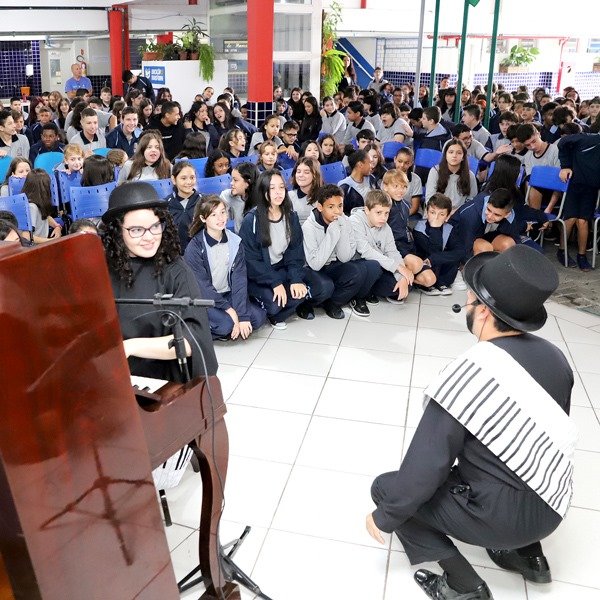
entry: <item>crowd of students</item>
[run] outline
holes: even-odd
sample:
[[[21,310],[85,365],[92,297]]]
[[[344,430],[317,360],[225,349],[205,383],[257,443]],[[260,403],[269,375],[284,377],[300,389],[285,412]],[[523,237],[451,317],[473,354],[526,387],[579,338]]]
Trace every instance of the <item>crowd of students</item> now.
[[[420,88],[417,99],[411,86],[391,87],[378,68],[368,89],[359,90],[349,73],[342,81],[340,92],[319,102],[311,93],[295,87],[286,101],[278,87],[274,88],[274,112],[257,128],[248,119],[248,105],[242,105],[231,87],[215,98],[213,88],[205,88],[186,113],[165,88],[149,97],[143,78],[122,74],[130,89],[122,100],[105,87],[97,98],[82,88],[70,103],[56,91],[31,100],[26,118],[17,97],[0,114],[0,154],[13,156],[1,193],[7,196],[9,177],[25,178],[23,189],[30,203],[36,244],[67,233],[50,201],[50,174],[33,166],[45,152],[61,152],[65,158],[55,169],[81,178],[81,186],[172,179],[173,191],[167,198],[168,214],[179,236],[179,251],[195,274],[202,293],[216,302],[208,315],[214,338],[246,338],[266,321],[281,330],[291,315],[313,320],[318,306],[331,318],[343,319],[345,304],[358,316],[369,316],[369,306],[381,299],[400,305],[412,289],[428,295],[450,295],[454,289],[465,289],[460,268],[471,255],[486,251],[502,251],[521,242],[538,248],[533,233],[549,228],[549,215],[556,209],[558,194],[531,187],[524,199],[532,169],[538,165],[562,166],[561,177],[573,180],[562,214],[568,230],[578,227],[578,255],[574,262],[561,243],[557,258],[586,271],[590,268],[586,255],[590,219],[594,209],[599,186],[586,178],[588,166],[574,155],[582,143],[597,153],[600,124],[600,97],[582,103],[573,89],[554,99],[542,90],[508,92],[494,88],[494,108],[488,131],[481,123],[485,105],[483,90],[463,91],[460,98],[444,81],[430,107],[426,91]],[[199,194],[197,178],[216,177],[230,173],[232,185],[218,196]],[[439,150],[440,162],[429,169],[415,168],[415,150]],[[335,163],[341,168],[338,184],[323,184],[321,167]],[[384,159],[381,147],[387,142],[402,142],[393,158]],[[16,222],[4,213],[3,236],[13,236]],[[202,173],[188,160],[207,157]],[[97,222],[72,225],[95,231]],[[97,154],[99,148],[111,148],[105,157]],[[450,122],[459,110],[461,123]]]

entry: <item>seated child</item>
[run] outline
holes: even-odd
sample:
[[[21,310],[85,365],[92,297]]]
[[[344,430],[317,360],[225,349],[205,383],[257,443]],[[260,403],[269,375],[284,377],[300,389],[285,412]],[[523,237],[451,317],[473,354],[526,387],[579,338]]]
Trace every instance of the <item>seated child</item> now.
[[[29,154],[29,159],[33,165],[38,155],[49,152],[63,152],[65,146],[60,141],[59,131],[57,125],[52,122],[42,125],[40,141],[31,146]]]
[[[41,169],[33,169],[27,176],[24,183],[22,191],[28,198],[32,225],[34,230],[33,239],[34,243],[43,243],[61,237],[62,231],[61,225],[57,223],[52,216],[53,208],[51,201],[51,188],[50,177],[47,172]]]
[[[200,201],[200,195],[196,189],[196,170],[189,161],[183,160],[176,163],[172,169],[171,178],[173,185],[173,191],[166,199],[168,203],[167,208],[173,218],[174,223],[177,229],[181,246],[181,255],[185,252],[186,247],[190,240],[190,235],[189,230],[192,224],[196,206]]]
[[[410,206],[404,199],[408,185],[408,180],[404,172],[393,169],[385,173],[382,184],[382,190],[389,195],[392,201],[388,220],[388,224],[391,228],[396,246],[402,257],[407,268],[414,274],[415,284],[424,293],[428,295],[440,295],[439,290],[435,287],[436,279],[435,275],[429,266],[425,265],[422,259],[415,255],[415,247],[412,233],[408,227]]]
[[[256,166],[249,162],[245,162],[239,164],[232,169],[231,178],[231,188],[221,192],[220,197],[227,203],[230,219],[234,221],[233,229],[235,233],[239,233],[243,218],[248,211],[254,207],[254,190],[258,176],[258,172]]]
[[[260,173],[273,170],[276,166],[278,156],[276,143],[272,141],[268,140],[262,143],[261,143],[258,149],[258,160],[256,166]]]
[[[437,279],[435,286],[440,295],[448,295],[452,294],[451,286],[455,279],[464,253],[464,247],[458,235],[458,228],[448,222],[452,209],[452,200],[440,193],[435,193],[428,201],[426,207],[426,216],[416,224],[413,231],[416,253],[426,264],[430,266]]]
[[[338,186],[329,184],[317,189],[313,200],[314,208],[303,225],[304,249],[307,264],[322,281],[322,286],[331,290],[328,299],[323,302],[323,308],[329,317],[335,319],[343,319],[345,315],[341,307],[353,299],[360,305],[364,305],[372,286],[381,274],[381,268],[377,262],[363,259],[352,260],[356,251],[356,244],[350,220],[343,212],[343,193]]]
[[[356,240],[357,248],[356,257],[377,261],[384,271],[370,290],[373,295],[385,297],[391,304],[403,304],[415,277],[412,272],[407,268],[401,255],[397,250],[392,231],[387,222],[391,207],[392,201],[386,193],[380,190],[371,190],[366,196],[364,208],[358,207],[354,209],[350,218]],[[354,313],[361,316],[370,314],[364,301],[354,300],[351,304]]]
[[[464,250],[464,256],[465,260],[476,254],[491,251],[501,252],[520,242],[520,224],[516,217],[513,209],[514,203],[512,194],[506,188],[497,188],[489,196],[470,201],[461,208],[457,216],[460,237]]]
[[[266,312],[248,298],[248,287],[244,249],[241,238],[231,231],[226,231],[228,212],[226,203],[216,195],[206,195],[196,206],[189,234],[192,238],[185,251],[184,259],[192,269],[200,288],[203,298],[215,300],[215,307],[207,309],[212,337],[216,339],[246,339],[266,322]]]
[[[73,222],[70,226],[68,232],[69,234],[80,233],[90,233],[98,235],[98,229],[95,223],[90,219],[82,218]]]
[[[409,184],[404,199],[410,206],[409,215],[420,218],[419,212],[421,207],[421,203],[423,196],[423,187],[421,179],[413,170],[414,160],[414,153],[412,148],[404,147],[399,150],[394,159],[394,164],[396,169],[404,173],[407,177]]]
[[[26,157],[14,157],[12,160],[6,173],[6,177],[0,189],[0,196],[4,197],[9,196],[9,181],[11,177],[23,179],[28,175],[32,168],[31,162]]]
[[[349,176],[341,180],[338,184],[344,193],[344,214],[349,215],[354,208],[363,206],[366,196],[369,191],[377,188],[375,179],[371,174],[371,162],[368,153],[364,150],[357,150],[348,158],[351,171]]]

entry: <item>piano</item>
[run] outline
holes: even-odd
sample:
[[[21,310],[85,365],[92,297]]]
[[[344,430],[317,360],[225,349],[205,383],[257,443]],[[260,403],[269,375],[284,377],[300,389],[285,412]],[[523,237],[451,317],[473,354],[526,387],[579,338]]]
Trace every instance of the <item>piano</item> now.
[[[219,523],[228,461],[228,438],[224,419],[225,409],[218,377],[195,379],[185,384],[165,383],[132,387],[101,242],[95,235],[77,235],[46,243],[43,247],[21,248],[12,244],[0,244],[0,317],[2,321],[0,379],[3,383],[0,426],[0,600],[119,599],[176,600],[179,596],[151,471],[192,439],[197,441],[203,487],[203,498],[200,513],[199,560],[206,587],[203,600],[240,598],[238,586],[225,580],[219,555]]]

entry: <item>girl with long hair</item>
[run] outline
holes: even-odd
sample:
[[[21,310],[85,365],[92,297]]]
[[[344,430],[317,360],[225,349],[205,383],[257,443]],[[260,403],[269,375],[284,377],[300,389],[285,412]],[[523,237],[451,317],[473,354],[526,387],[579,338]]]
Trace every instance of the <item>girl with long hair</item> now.
[[[446,89],[440,89],[439,94],[439,99],[436,105],[439,107],[442,114],[442,119],[450,121],[454,120],[455,111],[461,109],[457,107],[457,97],[455,88],[448,88]]]
[[[323,121],[319,112],[319,108],[317,100],[314,96],[308,96],[304,101],[304,105],[305,115],[301,124],[298,137],[298,141],[301,143],[311,140],[316,141],[322,128]]]
[[[70,111],[70,101],[66,98],[61,98],[57,106],[57,116],[54,121],[61,131],[65,132],[65,124],[66,118]]]
[[[230,130],[236,127],[237,123],[236,119],[232,116],[231,111],[227,103],[223,101],[218,101],[213,108],[213,127],[211,143],[213,148],[218,148],[221,137],[227,133]]]
[[[312,158],[322,164],[324,158],[320,147],[317,141],[312,140],[308,140],[303,143],[300,149],[298,156],[298,161],[302,158]]]
[[[161,134],[156,130],[146,130],[141,137],[133,157],[125,163],[119,173],[118,184],[122,184],[126,181],[144,180],[151,179],[165,179],[170,177],[171,173],[171,164],[167,158],[165,153]]]
[[[247,339],[253,331],[261,327],[266,322],[266,311],[248,297],[248,286],[244,247],[240,237],[233,232],[225,230],[228,219],[228,207],[224,200],[215,195],[207,195],[196,206],[189,232],[191,239],[185,251],[184,258],[194,273],[203,298],[215,301],[215,307],[207,310],[213,339]]]
[[[227,203],[230,217],[234,222],[234,230],[237,234],[240,229],[244,215],[254,207],[254,191],[259,173],[255,165],[249,162],[245,162],[238,165],[232,169],[231,178],[231,188],[221,192],[220,197]]]
[[[17,157],[12,159],[7,171],[4,181],[1,186],[0,191],[0,196],[4,197],[9,195],[8,183],[11,177],[25,179],[33,167],[28,158],[24,157]]]
[[[205,167],[204,177],[218,177],[227,174],[230,169],[230,160],[226,153],[220,149],[216,149],[211,152],[208,157],[208,160]]]
[[[86,158],[83,163],[81,182],[81,187],[97,186],[113,182],[115,178],[115,172],[114,167],[110,161],[106,158],[101,156],[92,154]]]
[[[185,116],[183,125],[186,129],[190,129],[195,133],[200,133],[205,139],[207,150],[213,149],[213,140],[218,139],[218,135],[213,125],[210,120],[208,106],[204,101],[195,101],[192,105],[189,111]]]
[[[260,144],[258,151],[257,169],[261,172],[270,171],[276,167],[277,159],[277,147],[275,142],[268,140]]]
[[[475,176],[470,170],[466,148],[462,142],[455,138],[447,142],[444,148],[440,164],[430,169],[427,180],[425,197],[426,201],[437,191],[452,199],[453,213],[469,199],[475,198],[477,191],[477,184]]]
[[[61,237],[61,225],[58,224],[51,215],[53,208],[51,201],[51,186],[50,177],[47,172],[42,169],[32,169],[26,177],[22,190],[28,199],[31,219],[34,230],[33,239],[34,243],[43,243]]]
[[[304,157],[299,160],[292,172],[292,189],[289,194],[294,210],[297,214],[301,225],[306,221],[314,207],[315,197],[316,192],[323,184],[319,163],[315,159]]]
[[[266,141],[270,141],[274,143],[278,152],[285,152],[286,148],[279,136],[280,120],[278,115],[272,114],[265,119],[260,130],[252,135],[248,155],[256,154],[260,145]]]
[[[151,128],[151,118],[154,112],[154,107],[152,103],[148,98],[144,98],[140,103],[137,110],[138,114],[138,126],[144,130]]]
[[[219,149],[227,154],[231,158],[237,158],[246,156],[246,135],[242,130],[235,128],[230,130],[224,135],[221,138],[219,145]]]
[[[322,137],[320,141],[320,145],[321,153],[323,157],[321,164],[330,164],[336,162],[342,161],[342,156],[338,149],[338,145],[335,138],[332,134],[327,134]]]
[[[200,133],[189,133],[185,138],[183,142],[183,146],[181,150],[175,158],[176,159],[194,159],[205,158],[207,155],[207,150],[205,137]]]
[[[172,170],[171,177],[173,185],[173,192],[166,198],[168,205],[168,209],[173,218],[180,240],[182,255],[190,239],[189,229],[192,223],[195,208],[201,198],[196,189],[196,171],[192,164],[185,160],[176,162]]]

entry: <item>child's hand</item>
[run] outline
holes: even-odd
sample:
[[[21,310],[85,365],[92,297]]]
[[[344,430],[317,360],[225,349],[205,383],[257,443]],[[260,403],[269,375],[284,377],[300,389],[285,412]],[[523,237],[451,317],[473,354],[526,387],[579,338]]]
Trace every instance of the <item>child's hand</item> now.
[[[396,284],[392,292],[398,292],[398,300],[401,300],[407,297],[409,290],[408,282],[405,278],[401,278]]]
[[[239,322],[239,334],[244,340],[248,338],[252,332],[252,326],[250,322],[248,321],[241,321],[243,322]]]
[[[287,304],[287,294],[285,288],[283,284],[280,284],[273,289],[274,294],[273,296],[273,300],[278,306],[283,307]]]
[[[373,539],[381,544],[386,544],[381,534],[381,532],[377,527],[374,521],[371,513],[369,513],[366,518],[366,527],[369,534]]]
[[[404,278],[408,283],[408,284],[412,285],[414,280],[414,274],[407,267],[403,266],[398,266],[397,270]]]
[[[568,168],[563,168],[565,169],[561,169],[559,173],[559,177],[563,183],[566,183],[571,177],[573,172],[572,170]]]
[[[293,299],[301,299],[306,296],[308,291],[306,285],[303,283],[298,283],[294,284],[291,284],[290,287],[291,294]]]

